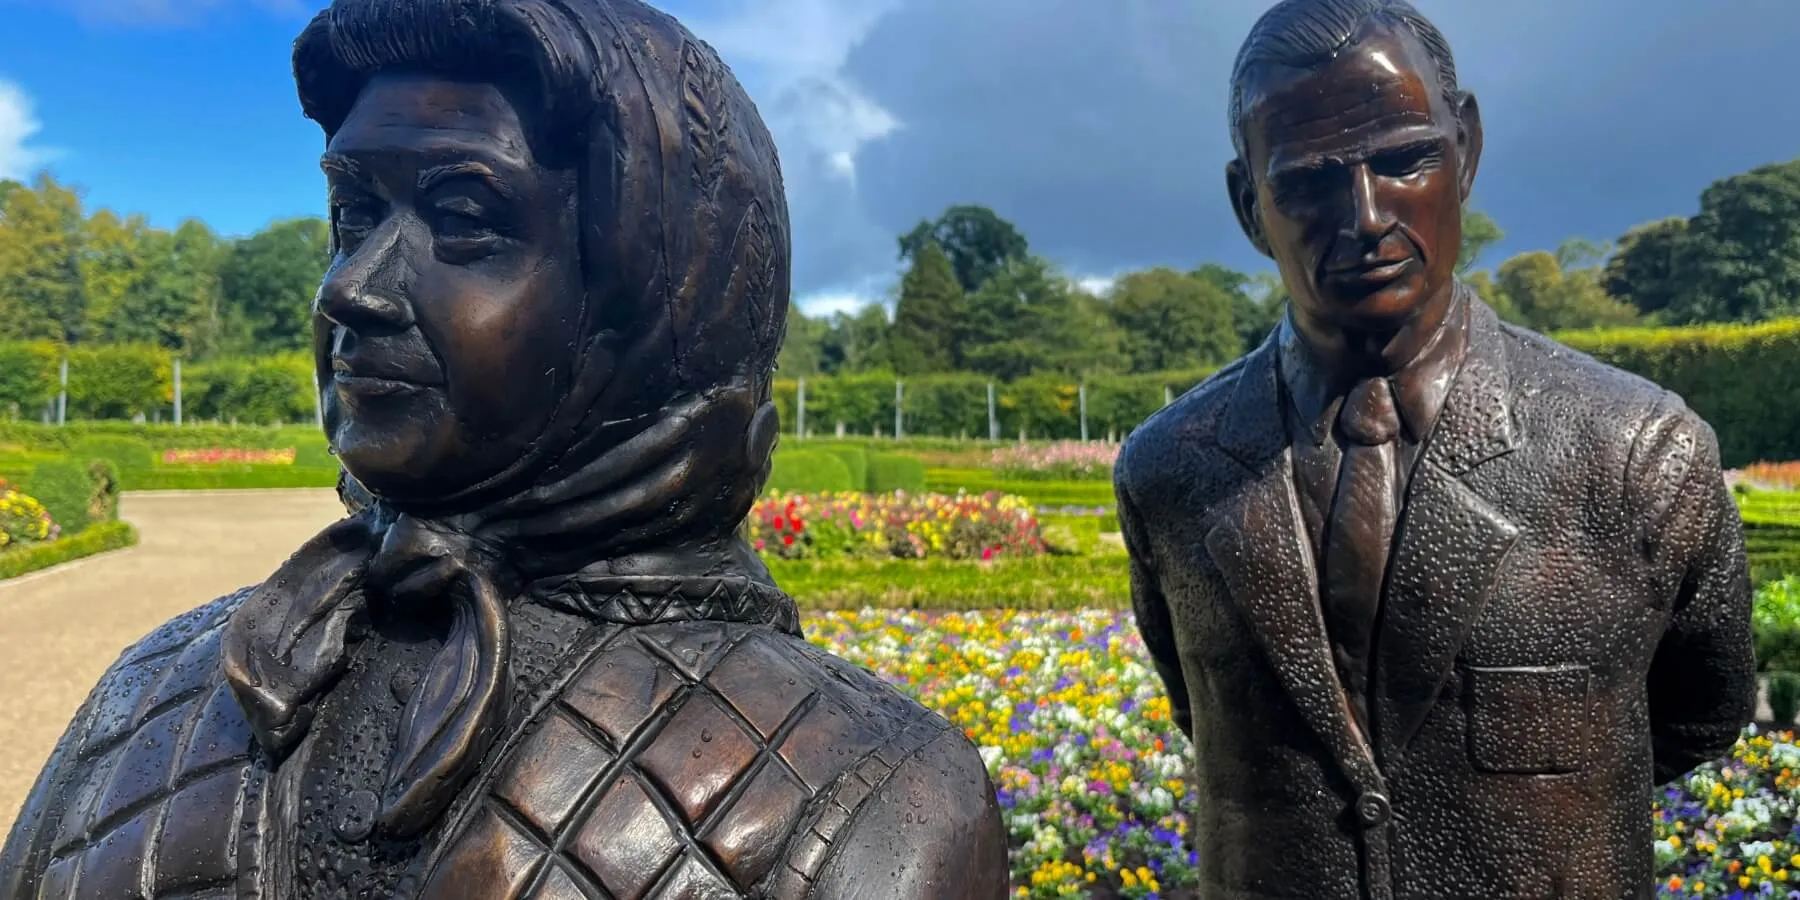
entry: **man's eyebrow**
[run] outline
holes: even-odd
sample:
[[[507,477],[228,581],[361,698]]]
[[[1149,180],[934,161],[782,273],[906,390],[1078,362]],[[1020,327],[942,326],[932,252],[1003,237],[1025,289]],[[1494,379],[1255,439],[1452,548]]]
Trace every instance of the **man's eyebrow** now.
[[[503,198],[510,200],[515,198],[516,194],[508,183],[497,174],[493,168],[479,161],[465,160],[425,168],[420,171],[417,182],[417,188],[422,193],[429,191],[445,181],[462,177],[475,177],[480,179]]]

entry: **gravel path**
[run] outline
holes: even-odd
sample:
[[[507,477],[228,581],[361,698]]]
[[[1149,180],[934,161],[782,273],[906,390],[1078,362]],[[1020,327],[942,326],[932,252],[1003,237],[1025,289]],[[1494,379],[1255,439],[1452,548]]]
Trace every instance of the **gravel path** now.
[[[266,577],[311,535],[342,513],[331,490],[304,490],[124,495],[120,514],[140,530],[141,543],[136,547],[0,583],[0,843],[4,839],[41,766],[73,714],[103,672],[125,648],[170,617]]]

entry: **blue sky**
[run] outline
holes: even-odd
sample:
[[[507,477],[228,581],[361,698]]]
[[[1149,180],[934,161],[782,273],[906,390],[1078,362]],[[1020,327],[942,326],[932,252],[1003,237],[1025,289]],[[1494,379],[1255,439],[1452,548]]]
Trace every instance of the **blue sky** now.
[[[1250,0],[674,0],[662,5],[719,48],[757,101],[781,148],[795,227],[795,293],[813,313],[881,298],[894,278],[894,236],[953,202],[984,202],[1019,223],[1036,248],[1078,276],[1100,278],[1134,267],[1216,261],[1248,270],[1267,267],[1244,243],[1226,206],[1221,173],[1230,152],[1224,122],[1226,80],[1235,46],[1266,3]],[[1692,213],[1706,184],[1749,167],[1800,156],[1800,104],[1792,101],[1791,45],[1800,33],[1800,2],[1789,0],[1518,0],[1415,0],[1449,34],[1466,86],[1482,103],[1489,139],[1475,198],[1509,233],[1498,254],[1551,246],[1572,235],[1608,240],[1639,221]],[[0,176],[20,176],[42,166],[84,188],[91,204],[147,214],[160,226],[199,216],[227,234],[244,234],[278,218],[321,212],[320,134],[300,116],[288,72],[289,43],[322,0],[0,0]]]

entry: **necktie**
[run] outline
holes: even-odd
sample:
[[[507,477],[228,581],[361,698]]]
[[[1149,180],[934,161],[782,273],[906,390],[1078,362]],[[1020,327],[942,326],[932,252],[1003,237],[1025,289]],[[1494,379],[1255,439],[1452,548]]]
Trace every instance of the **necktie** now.
[[[1369,733],[1368,682],[1371,671],[1370,658],[1383,585],[1398,513],[1396,443],[1400,425],[1391,386],[1386,378],[1371,378],[1357,384],[1345,399],[1336,425],[1343,453],[1326,536],[1321,592],[1326,623],[1332,638],[1334,656],[1354,713],[1365,733]]]

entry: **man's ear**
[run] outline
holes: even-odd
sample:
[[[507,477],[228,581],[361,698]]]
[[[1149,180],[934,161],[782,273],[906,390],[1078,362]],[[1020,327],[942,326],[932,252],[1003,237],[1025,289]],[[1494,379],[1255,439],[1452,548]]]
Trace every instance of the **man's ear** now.
[[[1479,107],[1473,93],[1463,92],[1457,110],[1458,122],[1459,176],[1462,200],[1466,203],[1470,199],[1483,148],[1483,133]]]
[[[1256,250],[1266,257],[1273,258],[1272,253],[1261,223],[1257,203],[1255,186],[1242,159],[1233,159],[1226,167],[1227,185],[1233,209],[1244,233]]]

